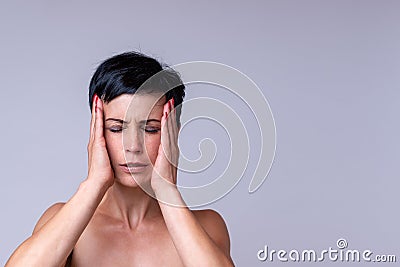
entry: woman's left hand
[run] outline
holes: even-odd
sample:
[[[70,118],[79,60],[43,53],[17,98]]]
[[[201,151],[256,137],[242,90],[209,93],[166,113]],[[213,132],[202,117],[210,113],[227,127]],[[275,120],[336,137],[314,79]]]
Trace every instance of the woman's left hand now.
[[[161,119],[161,141],[158,152],[158,155],[153,168],[153,172],[151,180],[151,184],[152,188],[156,191],[161,188],[170,185],[176,186],[177,176],[177,169],[179,157],[178,137],[179,129],[177,125],[176,116],[176,110],[174,107],[174,99],[172,98],[164,106],[163,115]]]

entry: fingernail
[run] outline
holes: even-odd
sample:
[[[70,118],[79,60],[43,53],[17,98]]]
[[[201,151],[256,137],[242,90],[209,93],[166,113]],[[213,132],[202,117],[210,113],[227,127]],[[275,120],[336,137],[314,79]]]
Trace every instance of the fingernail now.
[[[96,93],[95,98],[95,112],[97,112],[97,105],[98,97]]]
[[[174,98],[172,98],[172,105],[174,108]]]

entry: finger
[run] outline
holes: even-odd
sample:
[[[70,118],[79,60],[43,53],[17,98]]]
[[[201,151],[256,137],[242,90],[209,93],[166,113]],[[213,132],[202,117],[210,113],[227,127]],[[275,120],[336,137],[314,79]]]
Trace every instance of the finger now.
[[[98,95],[94,94],[92,100],[92,112],[91,116],[90,131],[90,140],[93,140],[94,134],[93,136],[94,132],[95,118],[95,114],[96,112],[95,113],[96,101],[97,96]]]
[[[92,100],[92,110],[90,126],[90,134],[88,146],[87,148],[88,152],[88,159],[89,167],[90,169],[91,157],[91,148],[93,143],[94,135],[94,127],[96,118],[96,114],[95,109],[96,111],[96,104],[97,96],[98,95],[94,94]]]
[[[179,152],[178,139],[178,129],[176,124],[176,120],[173,119],[171,124],[172,124],[173,131],[172,144],[171,142],[172,151],[172,155],[173,165],[176,167],[178,167],[178,162],[180,151]],[[172,117],[176,117],[176,113],[174,109],[172,112]]]
[[[104,137],[104,132],[103,128],[104,122],[103,123],[104,108],[103,101],[99,98],[97,96],[97,102],[96,114],[95,127],[94,125],[95,132],[94,134],[95,140],[99,140]]]
[[[164,151],[165,154],[168,161],[170,160],[170,138],[169,134],[170,122],[170,117],[169,102],[167,102],[167,103],[164,110],[164,115],[165,119],[164,124],[161,135],[162,135],[162,140]]]
[[[172,98],[170,104],[169,122],[170,136],[170,144],[171,158],[171,162],[173,174],[174,181],[172,182],[176,184],[177,172],[179,155],[178,138],[179,128],[178,130],[176,115],[176,109],[174,101],[174,98]]]
[[[176,143],[177,136],[177,132],[176,115],[176,108],[174,106],[174,98],[172,98],[171,103],[171,116],[170,123],[173,135],[171,141],[174,143],[172,144]]]
[[[177,165],[178,150],[177,147],[177,130],[176,121],[174,117],[176,113],[175,114],[175,110],[173,107],[174,99],[173,101],[173,97],[170,102],[169,110],[170,110],[168,117],[168,127],[170,143],[170,160],[173,166],[176,167]]]
[[[175,111],[174,102],[174,98],[171,98],[170,101],[170,114],[169,118],[170,116],[170,121],[171,131],[174,135],[172,136],[175,136],[175,130],[173,126],[174,126],[173,123],[175,122],[174,115],[174,109]]]
[[[170,151],[169,147],[170,142],[168,132],[169,125],[168,116],[168,102],[164,105],[162,121],[161,134],[161,142],[160,146],[161,150],[159,153],[161,153],[161,157],[162,167],[166,172],[170,166]]]
[[[170,107],[170,111],[168,114],[168,132],[170,143],[169,142],[170,160],[170,166],[173,174],[172,176],[173,180],[172,182],[176,185],[177,169],[177,165],[179,154],[179,150],[177,144],[177,131],[176,120],[174,119],[175,113],[174,104],[173,106],[173,101],[172,99]]]
[[[163,134],[165,128],[166,114],[164,110],[165,110],[165,107],[162,113],[163,114],[161,118],[161,137],[160,144],[158,150],[158,154],[155,165],[154,166],[158,168],[154,168],[160,178],[164,179],[164,177],[162,175],[162,174],[165,169],[165,163],[166,157],[164,151],[164,142],[165,144],[164,138],[165,138]]]

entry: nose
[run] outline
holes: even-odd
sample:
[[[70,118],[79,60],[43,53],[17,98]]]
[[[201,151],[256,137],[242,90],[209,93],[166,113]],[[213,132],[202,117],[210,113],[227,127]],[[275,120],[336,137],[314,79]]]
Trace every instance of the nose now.
[[[136,131],[134,132],[130,132],[130,133],[125,135],[124,138],[124,148],[126,152],[130,152],[138,154],[143,152],[143,137],[141,133],[140,135],[140,131]]]

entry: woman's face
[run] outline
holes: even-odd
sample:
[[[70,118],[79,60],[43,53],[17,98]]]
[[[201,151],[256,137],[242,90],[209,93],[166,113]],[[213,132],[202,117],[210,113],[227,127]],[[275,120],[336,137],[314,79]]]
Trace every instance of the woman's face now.
[[[115,175],[115,181],[127,186],[137,186],[137,180],[140,184],[149,182],[152,174],[152,169],[157,157],[161,138],[161,118],[166,98],[160,94],[124,94],[117,97],[104,106],[104,135],[106,142],[107,149]],[[127,163],[138,164],[143,164],[146,166],[127,166]]]

